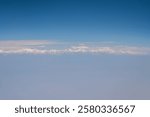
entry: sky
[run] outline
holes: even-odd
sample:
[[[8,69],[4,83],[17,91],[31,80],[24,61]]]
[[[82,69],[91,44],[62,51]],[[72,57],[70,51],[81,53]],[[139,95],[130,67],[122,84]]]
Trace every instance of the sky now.
[[[136,43],[136,42],[141,43],[145,43],[149,42],[150,31],[149,26],[150,28],[150,1],[148,0],[88,0],[20,0],[0,0],[0,39],[19,39],[17,40],[24,39],[52,39],[56,40],[79,41],[119,41],[125,43],[131,42]]]
[[[150,99],[149,89],[150,91],[150,75],[149,71],[150,67],[150,0],[0,0],[0,99]]]

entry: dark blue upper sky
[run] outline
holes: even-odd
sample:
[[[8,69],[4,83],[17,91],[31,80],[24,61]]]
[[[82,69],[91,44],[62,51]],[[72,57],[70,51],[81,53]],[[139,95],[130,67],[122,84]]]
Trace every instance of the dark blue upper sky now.
[[[49,39],[55,40],[54,39],[65,41],[63,40],[76,41],[113,41],[140,43],[150,43],[150,1],[148,0],[0,0],[0,40],[9,39]]]

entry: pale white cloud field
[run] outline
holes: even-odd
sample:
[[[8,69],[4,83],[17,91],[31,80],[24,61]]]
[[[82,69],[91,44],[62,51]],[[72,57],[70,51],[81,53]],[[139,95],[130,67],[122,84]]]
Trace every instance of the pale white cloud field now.
[[[0,54],[46,54],[50,55],[63,54],[76,54],[80,53],[85,54],[87,53],[92,54],[105,54],[124,55],[149,55],[150,53],[150,47],[138,46],[132,45],[134,46],[128,45],[118,44],[106,42],[105,43],[101,42],[96,43],[96,42],[58,42],[43,40],[14,40],[9,41],[0,41]]]

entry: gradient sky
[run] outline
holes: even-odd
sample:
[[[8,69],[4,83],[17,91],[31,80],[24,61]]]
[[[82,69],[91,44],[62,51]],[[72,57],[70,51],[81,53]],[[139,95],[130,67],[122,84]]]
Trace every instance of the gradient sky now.
[[[0,99],[150,99],[150,36],[150,0],[0,0]],[[51,53],[51,49],[56,52]],[[92,51],[96,51],[96,54]]]
[[[0,39],[51,39],[75,41],[118,41],[128,43],[128,42],[139,43],[145,43],[149,42],[150,32],[150,0],[0,0]]]

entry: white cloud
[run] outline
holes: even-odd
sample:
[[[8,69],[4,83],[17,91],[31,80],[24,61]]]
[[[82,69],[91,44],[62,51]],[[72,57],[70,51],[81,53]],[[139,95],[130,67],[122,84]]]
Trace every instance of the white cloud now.
[[[20,41],[14,40],[16,41],[0,41],[0,54],[47,54],[51,55],[60,54],[67,54],[72,53],[76,54],[78,53],[101,54],[106,54],[125,55],[149,55],[150,53],[150,49],[149,47],[133,46],[122,45],[106,43],[94,43],[90,42],[86,43],[80,43],[58,42],[54,42],[39,40],[24,40]]]

